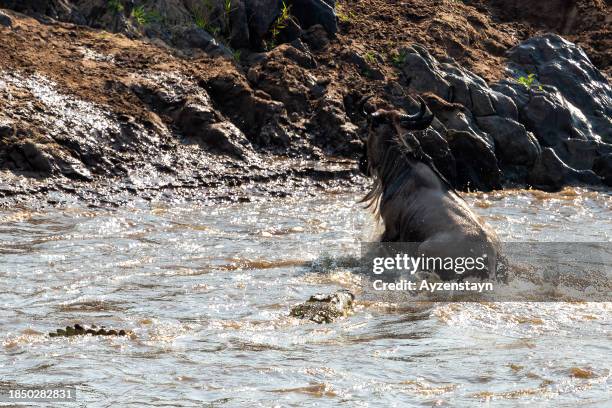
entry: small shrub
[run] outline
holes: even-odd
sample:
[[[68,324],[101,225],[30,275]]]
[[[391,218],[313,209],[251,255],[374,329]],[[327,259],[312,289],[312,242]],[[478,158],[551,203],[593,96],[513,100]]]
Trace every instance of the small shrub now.
[[[346,7],[346,6],[339,2],[336,5],[336,14],[340,22],[345,23],[349,23],[354,20],[356,16],[355,13],[349,10],[347,12]]]
[[[220,28],[216,26],[213,26],[209,20],[201,13],[199,13],[194,16],[194,22],[197,27],[206,31],[211,34],[211,35],[216,36],[220,33]]]
[[[230,14],[232,10],[232,0],[225,0],[224,5],[224,18],[226,29],[227,27],[229,31],[230,21]]]
[[[532,73],[531,73],[526,76],[520,76],[520,77],[516,79],[516,81],[524,86],[527,90],[531,90],[535,88],[541,91],[542,89],[543,91],[542,85],[534,83],[537,81],[536,74]]]
[[[232,10],[232,0],[224,0],[222,14],[211,21],[210,17],[215,8],[212,0],[201,0],[202,8],[194,13],[194,22],[198,28],[204,29],[215,37],[219,37],[222,33],[222,29],[226,30],[226,36],[229,37],[230,30],[230,17]],[[222,22],[221,27],[217,24],[221,21]]]
[[[376,57],[374,53],[375,52],[369,51],[364,56],[365,61],[369,64],[375,64],[376,62]]]
[[[115,13],[120,13],[124,11],[124,7],[120,0],[108,0],[107,6],[109,10]]]
[[[284,0],[282,6],[281,13],[277,19],[275,20],[270,29],[270,41],[266,42],[266,48],[271,49],[277,45],[278,37],[283,29],[287,27],[288,22],[291,18],[291,14],[290,10],[291,6],[287,6]]]
[[[160,13],[156,11],[149,11],[145,10],[144,6],[142,5],[133,9],[132,16],[138,25],[142,26],[150,24],[156,22],[162,22],[162,17]]]
[[[407,57],[407,55],[406,51],[401,51],[396,53],[391,56],[392,63],[397,67],[401,67],[405,62]]]
[[[140,5],[142,6],[135,7],[132,11],[132,16],[138,25],[143,25],[147,24],[147,17],[145,9],[144,11],[144,6]]]

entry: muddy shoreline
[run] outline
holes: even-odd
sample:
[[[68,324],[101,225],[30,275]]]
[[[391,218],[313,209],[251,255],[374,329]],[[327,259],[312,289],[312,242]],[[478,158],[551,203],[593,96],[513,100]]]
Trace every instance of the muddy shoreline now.
[[[22,177],[18,175],[3,175],[0,185],[0,208],[26,207],[31,208],[58,207],[74,205],[86,205],[92,207],[113,207],[127,205],[136,202],[193,202],[201,204],[220,202],[255,202],[287,197],[303,197],[314,196],[325,193],[345,193],[349,191],[365,192],[369,181],[356,170],[354,163],[336,162],[311,164],[288,160],[282,167],[278,166],[272,170],[261,168],[248,174],[222,175],[214,174],[207,177],[179,178],[161,181],[157,179],[146,178],[139,180],[128,178],[121,180],[87,182],[62,179],[49,179],[39,180]]]

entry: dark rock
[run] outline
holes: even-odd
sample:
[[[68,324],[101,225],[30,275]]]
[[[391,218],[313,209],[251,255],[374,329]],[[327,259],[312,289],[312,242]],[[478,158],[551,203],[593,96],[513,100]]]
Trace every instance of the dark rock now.
[[[472,110],[475,116],[487,116],[494,115],[496,112],[490,97],[490,91],[486,91],[482,89],[478,88],[471,88],[470,91],[471,92]]]
[[[585,170],[590,170],[594,159],[603,153],[605,144],[599,143],[599,136],[605,141],[612,129],[612,92],[609,84],[578,47],[554,35],[548,35],[528,40],[510,52],[510,71],[515,77],[536,71],[541,75],[530,90],[515,80],[503,80],[490,87],[479,77],[459,66],[452,60],[440,62],[421,46],[416,45],[399,51],[404,60],[400,66],[404,83],[417,92],[429,95],[426,99],[437,120],[449,131],[467,132],[487,142],[495,151],[508,177],[514,177],[517,165],[524,168],[523,173],[536,162],[539,152],[538,144],[555,149],[558,156],[572,167]],[[457,164],[457,169],[461,172],[461,162],[470,162],[453,151]],[[596,179],[588,175],[575,176],[583,182],[590,180],[597,183]]]
[[[586,140],[594,138],[590,130],[588,120],[576,109],[568,104],[559,92],[550,93],[542,92],[536,92],[531,98],[527,104],[521,107],[521,118],[527,129],[533,132],[542,146],[551,147],[558,145],[561,141],[573,138]]]
[[[5,7],[43,17],[47,16],[56,19],[121,33],[131,38],[139,37],[143,33],[150,38],[157,38],[183,49],[197,48],[212,55],[232,56],[230,50],[218,42],[201,27],[196,27],[194,21],[196,17],[203,18],[222,33],[229,38],[229,42],[234,49],[262,48],[264,39],[270,39],[270,30],[282,11],[283,0],[232,0],[229,15],[225,9],[226,5],[224,0],[197,1],[175,0],[154,2],[155,10],[164,17],[162,22],[152,21],[140,27],[130,16],[134,6],[133,1],[121,1],[122,11],[110,7],[105,0],[72,1],[66,0],[0,0],[0,7]],[[274,42],[290,42],[301,36],[302,30],[318,24],[331,35],[337,32],[334,0],[293,0],[286,3],[290,8],[290,18],[283,22],[284,27]],[[9,24],[10,19],[1,18],[4,24]]]
[[[553,149],[549,148],[544,148],[541,155],[529,174],[528,182],[534,187],[539,189],[556,191],[560,189],[565,185],[571,184],[578,185],[582,184],[597,185],[601,185],[601,180],[592,170],[583,170],[579,171],[568,166],[562,162]]]
[[[0,26],[7,27],[12,27],[12,20],[10,16],[9,16],[5,13],[1,11],[0,12]]]
[[[58,139],[67,146],[61,146],[54,144],[43,145],[32,142],[25,142],[20,148],[24,158],[24,164],[17,165],[22,169],[37,172],[45,176],[49,176],[55,174],[60,174],[73,180],[88,181],[92,181],[93,179],[91,172],[79,158],[81,154],[85,154],[90,147],[85,142],[81,144],[75,139],[69,139],[63,140]],[[94,169],[100,169],[106,164],[113,165],[107,161],[101,160],[92,167]]]
[[[450,94],[448,100],[454,103],[460,103],[473,112],[474,116],[482,116],[496,114],[490,97],[491,91],[484,80],[466,69],[454,63],[447,62],[437,65],[437,68],[446,81],[451,85]]]
[[[232,10],[230,14],[230,23],[231,27],[230,40],[231,46],[236,49],[247,48],[250,46],[250,42],[249,21],[246,7],[244,1],[232,2]]]
[[[301,27],[305,29],[318,24],[324,27],[327,32],[331,35],[335,35],[338,30],[337,21],[335,11],[335,1],[330,1],[326,2],[322,0],[293,0],[291,3],[291,13],[298,21]]]
[[[431,157],[435,166],[452,185],[456,185],[457,172],[455,159],[446,140],[442,137],[438,131],[431,127],[424,131],[414,133],[420,144],[424,152]]]
[[[501,163],[511,165],[521,165],[531,167],[535,162],[541,150],[537,141],[531,133],[527,132],[524,126],[513,120],[497,116],[488,116],[476,118],[479,127],[493,137],[495,146],[495,152]]]
[[[510,68],[518,75],[528,72],[537,74],[537,78],[540,83],[555,87],[565,100],[580,111],[582,115],[586,117],[594,135],[600,136],[606,143],[612,143],[612,88],[609,82],[599,70],[594,66],[581,48],[555,34],[546,34],[528,39],[508,52],[508,56],[511,61]]]
[[[589,170],[593,168],[595,160],[601,156],[612,152],[612,145],[599,142],[595,140],[568,139],[563,141],[554,148],[558,156],[570,167],[580,170]]]
[[[478,136],[470,132],[449,130],[446,136],[449,146],[456,161],[457,177],[457,187],[463,190],[474,190],[489,191],[501,188],[501,172],[499,168],[497,160],[491,146],[484,140]]]
[[[33,13],[43,15],[45,14],[57,19],[61,15],[69,14],[70,8],[66,1],[58,0],[0,0],[0,7],[3,8],[12,9],[20,12]]]
[[[232,52],[226,47],[218,43],[216,39],[206,31],[197,27],[191,27],[183,28],[179,27],[174,30],[172,40],[174,44],[180,48],[198,48],[211,55],[224,56],[232,59]]]
[[[519,120],[518,110],[516,105],[512,99],[502,93],[496,91],[492,89],[489,95],[494,108],[497,115],[502,117],[511,119],[517,121]]]
[[[451,87],[449,82],[445,80],[441,72],[438,68],[439,64],[429,53],[426,49],[418,45],[414,45],[411,47],[400,50],[400,54],[405,56],[404,61],[400,68],[408,86],[420,93],[430,92],[445,100],[449,100]]]
[[[528,182],[534,187],[546,190],[558,190],[563,187],[565,180],[565,174],[568,168],[558,157],[551,148],[544,148],[540,158],[529,174]]]
[[[346,316],[352,312],[355,296],[347,290],[340,290],[333,294],[329,295],[318,294],[313,296],[306,302],[292,307],[290,314],[291,316],[311,321],[319,324],[326,323],[331,323],[341,317]]]
[[[457,131],[463,131],[471,133],[484,140],[493,148],[494,142],[492,137],[480,129],[474,119],[470,111],[464,105],[457,103],[449,103],[432,93],[423,95],[423,96],[431,110],[435,115],[436,119],[442,123],[444,128]]]
[[[246,5],[247,19],[249,22],[250,31],[254,37],[260,39],[266,36],[272,23],[275,21],[279,14],[282,6],[282,0],[249,0],[245,3]]]
[[[515,80],[505,79],[491,85],[491,89],[501,95],[505,96],[511,100],[515,108],[517,113],[517,117],[510,117],[515,120],[518,120],[518,106],[522,107],[526,105],[529,101],[531,96],[531,92],[527,92],[526,88]],[[497,113],[501,116],[505,116],[503,115]]]
[[[593,171],[602,178],[604,183],[609,186],[612,186],[612,152],[605,155],[597,158],[594,162]]]
[[[303,33],[303,30],[296,20],[294,18],[290,18],[283,24],[284,28],[281,29],[278,38],[278,43],[290,43],[296,40],[300,41],[299,40]]]

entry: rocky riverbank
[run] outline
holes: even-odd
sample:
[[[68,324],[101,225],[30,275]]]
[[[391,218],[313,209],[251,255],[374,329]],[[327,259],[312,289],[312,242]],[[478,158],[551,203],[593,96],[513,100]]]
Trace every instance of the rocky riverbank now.
[[[0,0],[0,68],[0,206],[26,201],[55,204],[76,198],[95,204],[119,204],[134,199],[219,199],[242,200],[352,188],[368,183],[355,168],[368,125],[358,105],[365,95],[374,95],[366,109],[381,107],[414,110],[414,96],[421,94],[437,117],[432,127],[417,137],[440,171],[459,189],[489,190],[522,185],[551,191],[573,183],[607,189],[612,183],[612,89],[610,85],[610,7],[601,1],[573,1],[538,22],[516,2],[478,1],[290,1],[262,0],[206,1]]]

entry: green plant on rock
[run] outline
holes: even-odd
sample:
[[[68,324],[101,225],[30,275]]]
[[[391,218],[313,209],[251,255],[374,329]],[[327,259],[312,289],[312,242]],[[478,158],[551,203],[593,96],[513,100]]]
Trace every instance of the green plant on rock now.
[[[215,8],[212,0],[201,0],[202,8],[194,13],[194,22],[197,27],[205,30],[216,37],[220,37],[222,33],[222,30],[225,30],[225,36],[229,37],[231,31],[230,26],[231,24],[230,19],[232,10],[233,12],[232,4],[232,0],[224,0],[223,5],[223,9],[221,15],[211,19],[211,15],[213,15]],[[226,42],[228,38],[220,39]],[[217,23],[222,22],[222,25]]]
[[[291,18],[291,12],[290,10],[291,6],[289,6],[283,1],[280,15],[277,18],[272,25],[270,29],[270,40],[266,42],[266,49],[272,49],[277,45],[278,39],[280,32],[288,26],[288,23]]]
[[[226,28],[229,32],[230,22],[230,17],[232,10],[232,0],[225,0],[224,3],[224,8],[223,13],[225,25]]]
[[[204,17],[200,16],[195,16],[195,18],[194,22],[197,27],[206,31],[215,37],[218,36],[221,30],[219,27],[211,25],[209,21]]]
[[[136,7],[132,10],[132,16],[137,24],[142,26],[143,25],[147,24],[147,14],[145,10],[143,5]]]
[[[532,73],[530,73],[526,76],[521,76],[515,80],[522,85],[528,90],[537,89],[541,91],[542,89],[543,91],[542,85],[538,84],[536,84],[537,79],[536,74]]]
[[[349,23],[354,20],[356,16],[355,13],[349,10],[347,11],[345,5],[339,2],[336,5],[336,14],[340,22],[345,23]]]
[[[108,9],[114,13],[118,14],[124,11],[124,7],[120,0],[108,0],[107,5]]]
[[[407,58],[407,53],[404,49],[400,51],[395,53],[391,55],[391,60],[393,64],[397,67],[401,67],[405,62]]]
[[[375,64],[376,62],[376,57],[374,52],[370,51],[364,55],[364,57],[365,61],[369,64]]]
[[[142,4],[141,6],[135,7],[132,12],[132,17],[138,25],[143,26],[156,22],[162,22],[162,17],[159,12],[155,11],[149,11],[145,10],[144,6]]]
[[[214,26],[206,15],[201,11],[197,11],[199,12],[194,13],[194,22],[197,27],[206,31],[216,37],[220,32],[220,28],[218,26]]]

